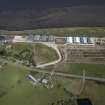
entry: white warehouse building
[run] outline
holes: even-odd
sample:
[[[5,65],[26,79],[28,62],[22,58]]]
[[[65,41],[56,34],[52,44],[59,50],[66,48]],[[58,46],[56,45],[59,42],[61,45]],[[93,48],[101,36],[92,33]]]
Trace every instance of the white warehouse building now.
[[[80,37],[76,37],[76,43],[80,43]]]
[[[71,37],[67,37],[67,43],[73,44],[73,38]]]
[[[88,43],[87,37],[83,37],[83,41],[85,45],[86,44]]]
[[[91,37],[93,38],[90,38],[91,43],[94,44],[95,44],[95,38]]]

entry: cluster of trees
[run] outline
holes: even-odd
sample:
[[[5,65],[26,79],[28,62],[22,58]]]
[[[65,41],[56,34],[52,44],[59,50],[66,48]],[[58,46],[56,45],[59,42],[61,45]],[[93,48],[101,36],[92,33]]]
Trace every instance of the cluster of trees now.
[[[36,64],[33,58],[34,55],[33,52],[30,48],[24,48],[22,49],[17,51],[17,50],[12,48],[12,47],[9,48],[5,45],[1,45],[0,48],[0,57],[6,58],[7,59],[11,59],[11,57],[13,61],[14,61],[18,60],[23,62],[23,64],[27,65],[31,65],[35,66]]]

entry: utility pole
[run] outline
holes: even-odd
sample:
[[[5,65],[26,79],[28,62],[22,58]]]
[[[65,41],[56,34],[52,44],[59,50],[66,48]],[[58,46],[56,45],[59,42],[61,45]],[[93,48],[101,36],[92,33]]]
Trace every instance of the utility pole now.
[[[82,85],[80,90],[79,95],[82,93],[85,86],[85,78],[86,74],[85,76],[85,70],[83,70],[83,74]]]

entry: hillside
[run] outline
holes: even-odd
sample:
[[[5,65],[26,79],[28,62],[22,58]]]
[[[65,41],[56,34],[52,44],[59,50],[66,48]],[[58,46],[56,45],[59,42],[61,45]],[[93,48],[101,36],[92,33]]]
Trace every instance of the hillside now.
[[[80,6],[74,7],[74,6],[72,7],[67,7],[57,8],[43,9],[36,10],[38,9],[31,9],[13,10],[1,10],[0,13],[0,30],[16,30],[33,29],[40,28],[57,27],[75,27],[83,26],[81,27],[87,26],[85,27],[92,26],[105,26],[105,6]]]

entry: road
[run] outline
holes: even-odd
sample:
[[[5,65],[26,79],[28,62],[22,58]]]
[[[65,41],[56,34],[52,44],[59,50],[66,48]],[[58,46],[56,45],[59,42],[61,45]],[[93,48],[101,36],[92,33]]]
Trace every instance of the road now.
[[[69,74],[67,73],[56,72],[53,74],[59,76],[67,78],[81,79],[83,80],[84,78],[84,76],[82,75]],[[85,80],[90,80],[94,81],[105,82],[105,78],[92,77],[86,76],[85,76]],[[29,71],[33,71],[41,73],[51,74],[51,71],[44,70],[38,69],[32,69]]]
[[[27,43],[31,43],[35,44],[40,43],[52,48],[56,51],[59,57],[57,60],[47,63],[38,65],[36,65],[36,68],[45,68],[43,67],[54,65],[58,63],[62,60],[62,57],[60,52],[59,49],[58,49],[56,44],[55,43],[47,42],[35,42],[29,41],[23,38],[19,37],[18,37],[12,41],[14,42],[12,43],[22,42]]]
[[[52,43],[42,43],[44,42],[40,43],[43,44],[54,49],[54,51],[55,49],[59,56],[59,59],[55,61],[44,64],[40,65],[37,65],[36,68],[41,68],[52,65],[59,63],[62,59],[61,53],[60,53],[59,49],[58,49],[56,44]],[[81,75],[67,74],[68,73],[55,72],[55,76],[56,75],[69,78],[82,79],[83,79],[83,76]],[[101,78],[93,77],[85,76],[86,81],[87,80],[90,80],[102,82],[105,82],[105,78]],[[30,70],[33,71],[44,73],[48,73],[48,74],[52,72],[49,71],[36,69],[32,69],[34,70]],[[34,42],[29,42],[25,41],[24,42],[28,43],[32,43]],[[16,41],[17,43],[17,40]]]
[[[60,52],[59,49],[58,49],[56,44],[46,43],[42,43],[45,45],[54,49],[57,53],[59,57],[58,60],[53,61],[45,64],[37,65],[36,68],[42,68],[48,66],[54,65],[58,63],[62,60],[62,57]]]

